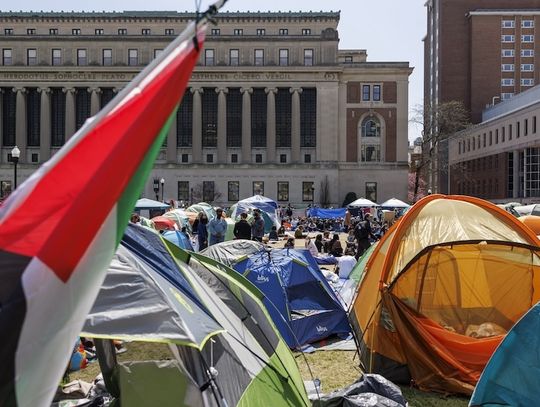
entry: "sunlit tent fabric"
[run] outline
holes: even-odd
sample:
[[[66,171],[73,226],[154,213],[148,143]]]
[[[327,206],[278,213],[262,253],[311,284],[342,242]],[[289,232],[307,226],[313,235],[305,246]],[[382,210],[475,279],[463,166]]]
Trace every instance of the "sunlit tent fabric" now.
[[[142,396],[148,401],[148,391],[158,391],[160,405],[226,405],[231,406],[266,405],[269,399],[276,406],[305,406],[309,405],[296,362],[271,321],[261,302],[262,295],[254,286],[233,270],[210,259],[183,251],[160,236],[138,226],[129,226],[116,256],[120,261],[120,272],[129,274],[137,284],[133,293],[127,279],[119,280],[115,262],[102,290],[104,297],[88,317],[85,332],[88,336],[102,338],[118,337],[170,344],[171,359],[179,364],[171,367],[168,361],[142,361],[140,366],[129,363],[103,370],[108,371],[106,382],[120,381],[120,401],[132,405],[133,395],[126,391],[126,383],[133,383],[131,389],[144,389]],[[163,376],[186,376],[185,383],[192,383],[201,394],[195,403],[184,398],[173,400],[166,396],[169,392],[179,398],[175,384],[170,381],[154,383]],[[173,310],[144,306],[157,285],[161,291],[167,291]],[[150,295],[140,284],[141,275],[152,276]],[[182,326],[192,335],[182,339]],[[194,327],[194,319],[199,319],[204,325]],[[184,395],[193,397],[193,389]],[[176,336],[164,334],[173,330]],[[142,300],[141,305],[135,300],[140,296]],[[170,322],[175,315],[182,317]],[[139,372],[143,366],[147,374]],[[217,373],[210,378],[209,371]],[[165,384],[170,382],[170,390]]]
[[[392,198],[379,205],[383,208],[408,208],[410,205],[396,198]]]
[[[175,209],[168,211],[163,214],[164,217],[171,219],[175,222],[178,227],[179,231],[180,230],[184,227],[189,230],[190,228],[189,216],[188,215],[184,210],[180,209]]]
[[[532,215],[524,215],[526,216],[521,216],[517,219],[531,229],[537,236],[540,235],[540,216]]]
[[[514,206],[513,208],[519,215],[520,216],[531,215],[540,216],[540,205],[536,204],[532,204],[530,205]]]
[[[138,200],[137,201],[135,205],[135,210],[153,210],[166,209],[170,207],[170,205],[162,202],[153,200],[146,198],[142,198]]]
[[[208,220],[214,219],[216,217],[216,213],[214,208],[210,205],[209,204],[204,202],[200,202],[200,203],[189,206],[185,211],[186,212],[196,213],[197,214],[201,212],[204,212],[208,218]]]
[[[344,334],[349,333],[350,329],[345,312],[335,294],[322,274],[315,260],[307,250],[291,249],[275,249],[260,251],[240,260],[234,265],[234,269],[240,273],[262,291],[265,296],[264,303],[278,329],[288,345],[292,348],[320,340],[334,334]]]
[[[369,200],[365,198],[360,198],[352,202],[347,206],[348,208],[367,207],[375,207],[379,206],[378,204]]]
[[[381,374],[392,381],[409,383],[411,377],[420,388],[448,393],[470,394],[489,358],[501,340],[503,334],[540,298],[540,286],[538,240],[535,235],[514,217],[491,203],[476,198],[457,196],[430,195],[412,206],[402,219],[387,232],[375,249],[369,260],[350,314],[351,323],[360,345],[361,359],[367,371]]]
[[[471,406],[531,406],[538,405],[540,384],[540,376],[539,372],[540,366],[540,302],[529,310],[508,333],[489,361],[481,376],[475,389],[469,404]]]
[[[311,208],[307,211],[307,215],[311,217],[316,217],[326,219],[345,218],[346,208],[329,209],[319,208]]]
[[[239,261],[242,260],[252,254],[259,252],[264,249],[264,245],[256,241],[246,240],[231,240],[210,246],[199,253],[213,259],[222,264],[232,267]]]
[[[68,142],[9,196],[0,210],[0,406],[50,406],[70,356],[68,349],[72,348],[105,276],[105,271],[115,252],[131,213],[176,116],[176,111],[202,47],[206,22],[205,17],[192,24],[158,56],[94,117],[90,118]]]
[[[189,236],[185,233],[176,230],[174,231],[167,231],[163,233],[163,237],[177,246],[185,250],[193,251],[193,247],[190,240]]]
[[[280,227],[280,219],[277,210],[279,205],[274,200],[260,195],[254,195],[254,196],[241,200],[236,204],[231,207],[231,219],[238,220],[241,212],[252,213],[254,209],[259,209],[265,222],[265,232],[268,233],[271,229],[272,226]]]

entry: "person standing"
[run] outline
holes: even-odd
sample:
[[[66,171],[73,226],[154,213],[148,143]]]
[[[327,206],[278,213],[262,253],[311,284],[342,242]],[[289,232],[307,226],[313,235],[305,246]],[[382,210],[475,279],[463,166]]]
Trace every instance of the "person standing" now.
[[[219,207],[216,211],[216,218],[212,219],[208,224],[209,246],[219,243],[224,242],[225,235],[227,228],[227,224],[225,220],[222,216],[223,216],[223,210]]]
[[[196,220],[197,224],[196,231],[197,229],[197,235],[199,247],[199,252],[207,247],[208,247],[208,234],[207,229],[208,219],[206,215],[202,211]]]
[[[233,232],[235,239],[240,239],[251,240],[251,226],[247,221],[247,213],[243,212],[240,216],[241,219],[237,222],[235,224]]]
[[[357,241],[357,251],[356,258],[358,259],[371,245],[370,241],[370,237],[375,238],[372,231],[371,226],[370,220],[371,214],[366,214],[363,220],[359,222],[356,226],[354,231],[355,237]]]
[[[252,239],[256,241],[262,242],[262,238],[264,237],[265,226],[265,222],[260,213],[260,209],[255,209],[254,212],[254,217],[253,221],[251,225],[251,231]]]

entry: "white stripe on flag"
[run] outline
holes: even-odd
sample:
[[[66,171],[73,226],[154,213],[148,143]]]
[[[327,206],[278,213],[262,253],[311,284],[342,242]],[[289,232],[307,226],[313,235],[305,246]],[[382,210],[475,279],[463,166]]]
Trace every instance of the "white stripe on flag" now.
[[[16,397],[19,406],[49,406],[70,358],[76,340],[80,333],[86,317],[91,308],[105,277],[105,272],[113,255],[116,243],[117,221],[117,209],[115,205],[97,234],[69,280],[64,284],[38,257],[32,260],[22,275],[24,292],[26,297],[27,309],[16,354]],[[77,239],[77,231],[73,230],[73,239]]]

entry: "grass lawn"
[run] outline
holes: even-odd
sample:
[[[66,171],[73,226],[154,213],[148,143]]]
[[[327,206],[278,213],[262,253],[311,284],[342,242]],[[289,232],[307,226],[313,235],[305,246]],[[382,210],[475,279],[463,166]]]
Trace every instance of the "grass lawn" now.
[[[313,377],[321,380],[322,390],[325,394],[346,386],[357,380],[362,375],[358,367],[358,361],[355,357],[355,352],[347,351],[319,351],[312,354],[306,354],[294,353],[304,381],[309,380]],[[467,407],[469,398],[459,397],[445,397],[441,395],[432,393],[426,393],[404,386],[400,386],[405,397],[411,407]],[[152,344],[132,342],[124,345],[129,351],[118,356],[118,360],[138,360],[165,359],[169,357],[169,352],[166,345],[158,344]],[[99,366],[98,362],[93,362],[84,370],[70,374],[70,380],[78,379],[91,382],[99,372]]]

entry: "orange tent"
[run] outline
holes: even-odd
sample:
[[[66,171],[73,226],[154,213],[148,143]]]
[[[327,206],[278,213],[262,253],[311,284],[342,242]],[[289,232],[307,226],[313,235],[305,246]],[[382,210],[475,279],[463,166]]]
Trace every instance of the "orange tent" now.
[[[540,216],[532,215],[525,215],[527,216],[522,216],[518,218],[521,222],[528,226],[537,236],[540,235]]]
[[[534,233],[510,214],[490,203],[476,198],[461,196],[430,195],[417,203],[384,236],[366,264],[365,273],[351,308],[350,320],[358,340],[362,362],[366,371],[381,374],[391,380],[403,383],[411,382],[422,389],[450,393],[470,394],[489,358],[505,334],[520,317],[540,299],[540,242]]]

